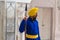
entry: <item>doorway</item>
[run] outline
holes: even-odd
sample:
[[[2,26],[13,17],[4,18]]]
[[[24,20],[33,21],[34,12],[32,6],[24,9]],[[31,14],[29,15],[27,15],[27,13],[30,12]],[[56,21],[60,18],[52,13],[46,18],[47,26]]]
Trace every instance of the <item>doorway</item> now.
[[[38,19],[39,24],[39,28],[40,34],[42,40],[52,40],[52,27],[53,29],[52,24],[53,19],[52,21],[53,15],[52,17],[53,12],[52,14],[52,8],[39,8],[38,15],[37,19]]]

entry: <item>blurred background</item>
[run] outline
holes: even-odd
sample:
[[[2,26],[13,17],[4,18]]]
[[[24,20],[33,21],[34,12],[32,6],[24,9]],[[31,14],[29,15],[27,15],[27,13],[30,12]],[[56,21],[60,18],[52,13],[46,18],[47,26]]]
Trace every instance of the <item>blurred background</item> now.
[[[24,18],[25,14],[26,10],[25,12],[26,4],[27,4],[27,10],[33,7],[38,7],[39,8],[38,15],[37,19],[39,23],[39,28],[41,39],[42,40],[60,40],[60,0],[32,0],[31,1],[32,2],[29,3],[24,3],[27,1],[28,2],[29,1],[30,1],[30,0],[25,0],[25,1],[23,0],[24,1],[23,3],[19,1],[22,1],[20,0],[0,0],[0,40],[25,40],[24,35],[24,33],[20,33],[19,30],[20,23],[23,18]],[[27,14],[27,16],[28,16],[28,15]]]

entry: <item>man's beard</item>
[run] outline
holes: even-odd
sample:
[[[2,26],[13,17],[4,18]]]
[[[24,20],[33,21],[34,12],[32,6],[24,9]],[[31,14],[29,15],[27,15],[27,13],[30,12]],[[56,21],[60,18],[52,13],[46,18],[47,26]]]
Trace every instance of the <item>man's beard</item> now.
[[[36,20],[36,16],[35,18],[34,16],[33,21]]]

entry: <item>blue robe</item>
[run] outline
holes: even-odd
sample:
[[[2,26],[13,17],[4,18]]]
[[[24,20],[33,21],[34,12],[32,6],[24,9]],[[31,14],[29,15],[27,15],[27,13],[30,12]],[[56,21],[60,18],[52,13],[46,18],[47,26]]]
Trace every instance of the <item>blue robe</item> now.
[[[34,39],[28,38],[25,39],[28,40],[42,40],[40,38],[38,25],[38,21],[36,20],[32,21],[32,19],[30,17],[26,20],[28,21],[22,20],[22,21],[20,25],[19,30],[21,33],[25,31],[25,27],[26,27],[26,34],[34,35],[38,34],[38,38]],[[25,25],[26,25],[27,26],[25,26]]]

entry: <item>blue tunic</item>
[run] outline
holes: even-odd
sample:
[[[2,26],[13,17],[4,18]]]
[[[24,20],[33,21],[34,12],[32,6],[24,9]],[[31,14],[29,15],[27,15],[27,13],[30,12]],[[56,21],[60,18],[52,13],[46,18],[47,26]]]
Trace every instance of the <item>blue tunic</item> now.
[[[40,38],[38,25],[38,21],[37,20],[31,21],[33,20],[29,17],[27,20],[28,21],[22,20],[22,21],[20,25],[19,30],[21,33],[25,31],[25,27],[26,27],[26,34],[35,35],[39,34],[38,35],[38,38],[34,39],[28,38],[25,39],[28,40],[42,40]],[[26,25],[27,26],[25,26],[25,25]]]

